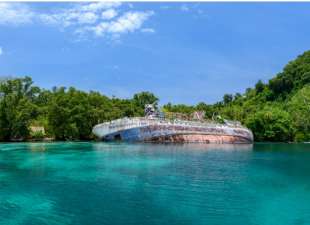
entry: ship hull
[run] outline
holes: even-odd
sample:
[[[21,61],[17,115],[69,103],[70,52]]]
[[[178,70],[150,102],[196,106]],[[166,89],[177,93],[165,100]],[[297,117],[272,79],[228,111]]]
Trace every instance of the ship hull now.
[[[198,134],[176,134],[178,135],[165,136],[154,138],[149,140],[149,142],[170,143],[199,143],[218,144],[233,144],[252,143],[249,140],[241,137],[232,136],[224,135],[218,135]]]
[[[252,132],[245,128],[237,128],[222,126],[217,126],[207,127],[201,126],[186,126],[170,124],[153,124],[151,125],[139,126],[120,130],[102,135],[96,135],[103,140],[110,141],[144,142],[169,143],[203,143],[226,144],[247,144],[253,142],[253,137]]]

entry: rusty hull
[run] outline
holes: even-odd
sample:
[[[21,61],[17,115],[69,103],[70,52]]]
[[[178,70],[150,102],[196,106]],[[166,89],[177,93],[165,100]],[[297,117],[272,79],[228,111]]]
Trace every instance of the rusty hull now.
[[[252,132],[245,128],[235,128],[223,126],[219,127],[201,127],[189,126],[175,125],[159,124],[157,125],[151,125],[140,127],[126,129],[106,135],[103,139],[106,140],[119,140],[123,141],[144,142],[171,143],[203,143],[226,144],[253,143],[253,137]]]

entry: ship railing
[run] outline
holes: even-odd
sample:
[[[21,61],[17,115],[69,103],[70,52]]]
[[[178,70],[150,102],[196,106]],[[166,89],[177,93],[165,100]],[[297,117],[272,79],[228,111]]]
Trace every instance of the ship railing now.
[[[221,128],[227,127],[238,128],[244,128],[246,127],[242,126],[240,122],[236,121],[227,121],[226,120],[224,124],[217,123],[211,120],[209,121],[201,121],[203,122],[197,121],[182,121],[175,119],[176,120],[171,120],[156,118],[151,118],[139,117],[129,118],[125,117],[125,118],[120,119],[108,122],[107,122],[97,125],[99,127],[105,127],[110,130],[118,130],[127,129],[135,127],[144,126],[163,124],[172,125],[193,126],[200,127]]]
[[[223,124],[218,123],[212,120],[198,121],[180,120],[176,119],[172,120],[163,119],[153,118],[148,118],[141,117],[137,118],[134,118],[138,120],[138,122],[146,123],[148,125],[152,125],[160,123],[167,123],[173,125],[183,125],[194,126],[198,126],[221,127],[237,127],[244,128],[239,121],[237,121],[225,120],[225,123]]]

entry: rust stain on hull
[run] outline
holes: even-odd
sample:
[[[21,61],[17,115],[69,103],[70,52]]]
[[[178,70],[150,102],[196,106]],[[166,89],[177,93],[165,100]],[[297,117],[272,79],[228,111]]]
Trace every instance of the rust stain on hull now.
[[[163,136],[152,138],[145,141],[150,142],[171,143],[198,143],[217,144],[231,144],[250,143],[248,142],[250,141],[245,138],[235,136],[221,135],[215,135],[195,134],[176,134],[178,135]]]

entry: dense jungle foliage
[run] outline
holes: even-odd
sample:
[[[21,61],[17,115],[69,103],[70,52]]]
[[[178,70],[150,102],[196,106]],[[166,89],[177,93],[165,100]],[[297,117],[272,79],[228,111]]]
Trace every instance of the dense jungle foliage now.
[[[97,92],[84,92],[71,87],[67,89],[63,87],[47,90],[34,86],[31,77],[17,78],[6,77],[0,80],[0,141],[24,140],[30,138],[52,137],[57,140],[89,140],[94,138],[91,133],[92,127],[96,124],[125,116],[130,117],[143,115],[145,104],[157,102],[158,98],[150,92],[142,92],[134,95],[132,99],[109,98]],[[161,108],[165,112],[176,112],[190,114],[195,111],[205,111],[207,119],[218,114],[227,119],[238,120],[248,127],[253,131],[256,141],[310,141],[310,50],[286,65],[284,69],[267,83],[258,80],[254,88],[248,88],[245,93],[225,94],[222,101],[212,104],[201,103],[191,106],[181,104],[175,105],[168,103]],[[44,134],[39,131],[32,131],[30,127],[44,127]]]
[[[176,105],[168,104],[163,107],[168,111],[189,113],[198,110],[204,110],[207,117],[211,117],[214,112],[227,119],[237,120],[241,122],[253,131],[254,135],[256,141],[295,141],[299,142],[304,141],[310,141],[310,51],[308,51],[299,56],[295,60],[290,62],[284,67],[283,71],[278,74],[267,83],[260,81],[256,83],[255,87],[247,89],[245,93],[227,94],[223,95],[223,100],[212,105],[208,105],[204,103],[200,103],[196,106]]]

